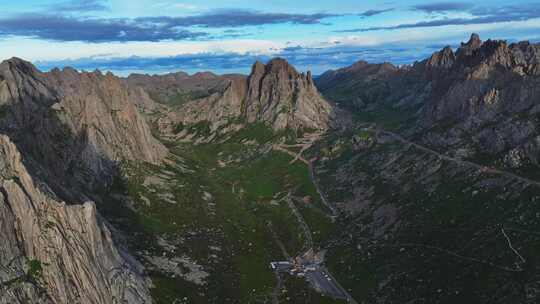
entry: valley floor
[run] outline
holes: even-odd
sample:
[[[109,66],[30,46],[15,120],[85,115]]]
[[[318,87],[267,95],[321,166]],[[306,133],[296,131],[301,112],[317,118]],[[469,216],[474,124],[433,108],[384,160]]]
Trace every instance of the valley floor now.
[[[305,280],[286,274],[273,272],[269,263],[298,256],[311,248],[325,253],[325,265],[335,281],[358,302],[381,303],[399,303],[403,300],[421,303],[490,302],[495,294],[502,299],[517,297],[523,302],[536,297],[535,261],[540,240],[534,232],[538,222],[540,190],[534,180],[513,173],[450,157],[406,139],[398,134],[372,127],[347,130],[342,134],[326,134],[320,141],[288,140],[286,135],[273,133],[258,124],[207,143],[166,141],[171,153],[164,166],[123,164],[125,178],[118,180],[110,196],[117,204],[105,204],[102,210],[118,229],[130,232],[127,242],[150,272],[154,286],[153,295],[157,303],[346,303],[320,295]]]
[[[274,135],[263,127],[254,126],[241,131],[221,143],[195,144],[177,141],[168,143],[172,153],[164,166],[124,164],[124,172],[128,179],[118,180],[111,197],[132,202],[126,207],[115,204],[104,212],[116,226],[134,231],[129,237],[130,246],[145,263],[150,272],[154,285],[153,293],[157,303],[269,303],[273,301],[299,303],[341,303],[323,296],[310,288],[304,280],[284,274],[279,280],[270,268],[270,262],[286,259],[285,252],[295,256],[311,247],[320,248],[329,238],[335,228],[329,210],[322,202],[312,181],[306,164],[285,153],[273,149]],[[296,210],[290,208],[287,198],[293,199]],[[304,223],[294,214],[298,211]]]

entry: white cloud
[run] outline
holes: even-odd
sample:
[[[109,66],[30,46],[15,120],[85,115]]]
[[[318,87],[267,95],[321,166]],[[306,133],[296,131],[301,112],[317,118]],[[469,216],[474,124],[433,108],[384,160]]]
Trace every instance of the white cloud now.
[[[279,50],[285,47],[286,43],[263,40],[234,40],[191,42],[139,42],[117,43],[108,43],[92,44],[80,42],[52,42],[32,39],[16,38],[9,38],[0,41],[0,59],[5,59],[15,56],[19,57],[32,61],[50,61],[68,59],[75,59],[95,56],[101,54],[107,54],[108,57],[128,57],[132,56],[149,57],[162,57],[186,54],[232,52],[242,54],[248,53],[265,55],[274,53]]]

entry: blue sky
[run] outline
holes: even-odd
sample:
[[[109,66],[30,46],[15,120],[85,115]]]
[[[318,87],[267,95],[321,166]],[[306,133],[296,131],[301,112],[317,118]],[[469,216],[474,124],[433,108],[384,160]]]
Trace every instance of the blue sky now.
[[[362,59],[372,62],[388,61],[397,64],[407,64],[423,58],[446,45],[456,46],[473,32],[479,33],[482,38],[540,41],[540,0],[502,1],[432,1],[410,0],[395,1],[353,0],[328,1],[310,0],[198,0],[19,0],[3,4],[0,14],[0,59],[6,59],[15,56],[30,60],[43,70],[69,65],[79,69],[92,70],[97,68],[123,75],[134,72],[163,73],[180,70],[191,72],[209,70],[218,73],[248,72],[254,60],[265,60],[277,56],[286,58],[302,70],[311,70],[316,74],[335,68],[345,66]]]

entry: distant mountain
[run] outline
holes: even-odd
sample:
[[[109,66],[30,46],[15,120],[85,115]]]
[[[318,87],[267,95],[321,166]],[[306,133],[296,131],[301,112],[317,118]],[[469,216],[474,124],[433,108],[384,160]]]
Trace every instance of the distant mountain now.
[[[328,128],[332,113],[331,107],[319,94],[314,84],[310,73],[304,74],[299,73],[283,59],[276,58],[272,60],[265,65],[259,62],[255,63],[249,76],[235,75],[227,75],[219,76],[209,73],[200,73],[190,76],[184,73],[171,74],[163,76],[155,76],[133,75],[127,78],[127,82],[132,86],[144,88],[156,101],[174,107],[161,122],[162,125],[193,124],[204,122],[209,122],[214,130],[228,124],[242,120],[248,123],[258,122],[266,124],[275,130],[294,129],[324,130]]]
[[[228,85],[228,81],[229,77],[226,76],[222,77],[209,72],[203,73],[197,73],[191,76],[183,72],[177,72],[164,75],[156,75],[134,74],[129,75],[124,81],[132,87],[138,87],[143,89],[157,102],[173,106],[178,106],[193,99],[198,99],[210,96],[214,93],[224,91]],[[231,79],[235,76],[231,74]]]
[[[326,97],[354,110],[358,113],[376,113],[385,110],[400,112],[403,119],[408,119],[410,123],[402,126],[425,142],[441,149],[452,149],[467,157],[488,156],[493,162],[512,167],[520,167],[539,164],[540,132],[537,122],[539,107],[535,101],[540,98],[540,46],[524,42],[509,44],[504,41],[481,41],[478,35],[473,34],[468,42],[461,45],[456,52],[447,47],[428,58],[411,66],[397,67],[390,64],[371,64],[359,62],[350,67],[325,73],[317,80],[317,85]]]
[[[361,303],[536,303],[540,298],[539,259],[540,192],[540,45],[486,40],[474,34],[456,50],[447,47],[412,65],[372,64],[362,61],[341,69],[326,72],[314,81],[310,73],[300,73],[283,58],[254,64],[249,75],[216,75],[210,72],[157,75],[134,74],[124,79],[97,71],[89,73],[67,68],[43,73],[28,62],[15,58],[0,63],[0,240],[0,303],[128,303],[132,304],[184,302],[205,303],[289,302],[300,303],[328,303],[327,296],[351,296]],[[321,280],[333,282],[330,287],[318,286],[316,278],[311,288],[285,274],[276,277],[267,264],[301,254],[300,264],[324,263]],[[344,286],[336,295],[333,286]]]

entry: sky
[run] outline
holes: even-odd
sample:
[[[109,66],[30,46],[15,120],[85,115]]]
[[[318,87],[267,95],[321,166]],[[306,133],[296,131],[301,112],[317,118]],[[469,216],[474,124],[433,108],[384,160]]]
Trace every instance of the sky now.
[[[0,59],[19,57],[32,62],[43,70],[59,67],[71,66],[81,70],[102,70],[125,76],[132,72],[159,74],[182,70],[187,72],[210,71],[217,73],[248,73],[255,60],[266,61],[274,57],[284,57],[302,71],[311,70],[315,75],[363,60],[370,62],[389,62],[399,65],[412,63],[423,58],[447,45],[456,48],[475,31],[484,39],[504,39],[512,42],[524,40],[540,41],[540,0],[489,1],[357,0],[89,0],[17,0],[3,3],[0,15]]]

